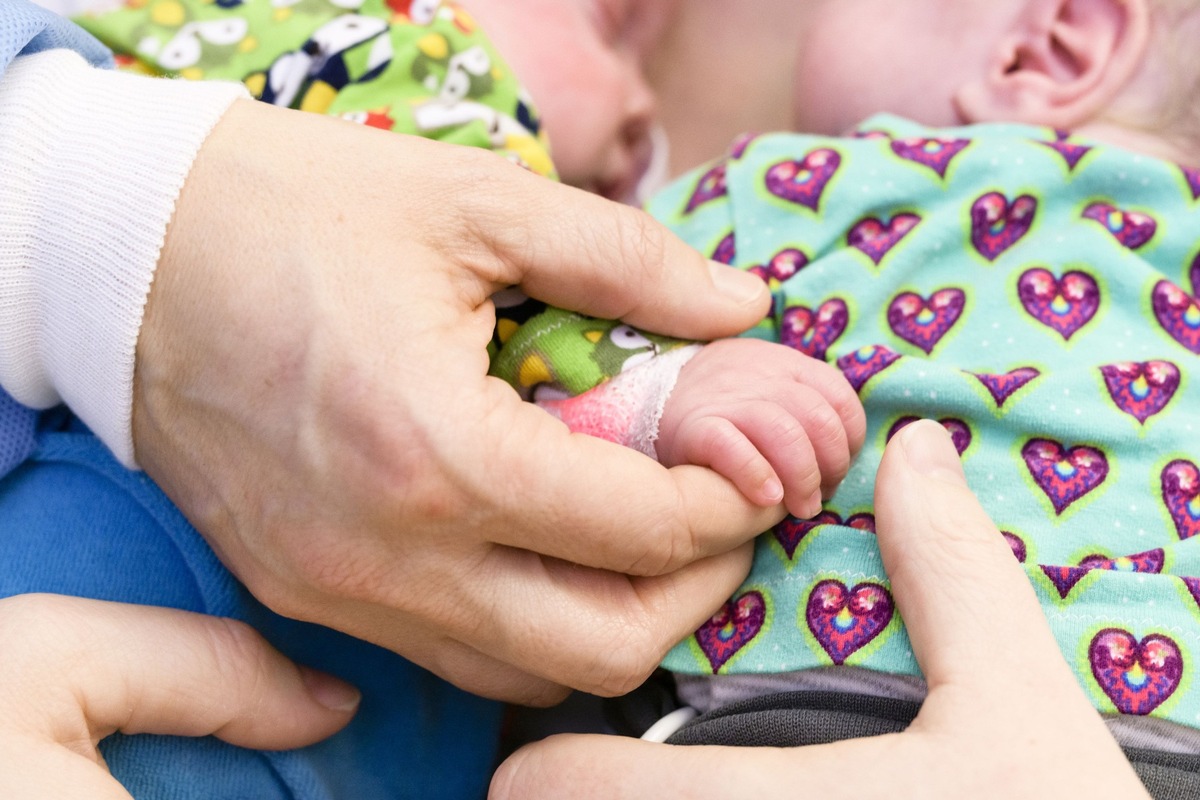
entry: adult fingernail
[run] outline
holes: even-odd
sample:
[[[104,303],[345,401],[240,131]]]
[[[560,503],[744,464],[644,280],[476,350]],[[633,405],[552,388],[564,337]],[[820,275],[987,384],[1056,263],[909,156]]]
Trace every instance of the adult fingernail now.
[[[904,427],[897,435],[903,448],[906,461],[915,472],[965,485],[966,481],[959,455],[949,432],[939,423],[928,420],[920,420]]]
[[[330,710],[342,712],[347,712],[355,710],[361,701],[361,693],[354,686],[326,673],[301,666],[301,672],[302,678],[311,696],[321,705]]]
[[[766,291],[766,284],[757,276],[720,263],[709,261],[709,267],[715,287],[722,293],[741,304],[757,303]]]

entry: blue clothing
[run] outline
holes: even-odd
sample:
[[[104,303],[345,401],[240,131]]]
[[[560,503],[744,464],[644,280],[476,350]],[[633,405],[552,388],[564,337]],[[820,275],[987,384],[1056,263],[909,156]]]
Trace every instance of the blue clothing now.
[[[265,608],[223,567],[207,544],[147,476],[123,468],[84,426],[61,409],[43,414],[34,455],[0,482],[0,596],[39,591],[190,610],[245,620],[293,660],[333,673],[356,685],[364,693],[360,711],[348,728],[328,740],[304,749],[278,753],[247,750],[209,738],[194,739],[144,735],[108,737],[100,747],[113,773],[140,800],[193,800],[221,798],[332,800],[336,798],[475,798],[484,796],[495,757],[502,706],[462,692],[386,650],[322,627],[279,617]]]
[[[63,18],[24,0],[6,0],[0,7],[0,76],[4,73],[14,58],[56,48],[70,49],[79,53],[95,66],[112,66],[111,54],[98,41],[81,29]],[[4,390],[0,388],[0,476],[4,475],[28,456],[34,450],[37,413],[17,403]]]

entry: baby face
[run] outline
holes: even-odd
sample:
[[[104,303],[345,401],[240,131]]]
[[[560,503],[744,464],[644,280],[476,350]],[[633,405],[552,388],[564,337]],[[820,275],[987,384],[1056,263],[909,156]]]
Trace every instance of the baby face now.
[[[994,59],[1001,35],[1010,27],[1022,4],[974,0],[806,0],[797,3],[795,13],[803,15],[802,33],[797,44],[792,103],[793,127],[800,131],[839,135],[867,116],[879,112],[892,112],[932,126],[945,126],[963,123],[954,98],[962,85],[985,74]]]
[[[460,0],[476,18],[531,95],[543,121],[556,167],[565,182],[614,199],[629,200],[650,163],[653,150],[650,134],[656,111],[655,97],[646,82],[642,67],[644,58],[664,26],[676,0]]]

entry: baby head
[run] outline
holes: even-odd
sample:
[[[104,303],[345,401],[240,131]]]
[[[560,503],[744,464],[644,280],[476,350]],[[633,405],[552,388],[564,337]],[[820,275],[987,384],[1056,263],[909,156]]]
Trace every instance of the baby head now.
[[[807,17],[798,46],[794,77],[793,125],[800,130],[837,134],[873,112],[893,112],[933,126],[999,121],[1027,123],[1091,133],[1095,138],[1191,163],[1200,160],[1200,117],[1193,99],[1200,75],[1200,0],[904,0],[809,0],[797,7]]]
[[[565,182],[614,199],[631,200],[653,157],[652,132],[657,104],[643,72],[644,58],[664,26],[677,0],[458,0],[476,18],[530,94],[542,120],[558,172]]]

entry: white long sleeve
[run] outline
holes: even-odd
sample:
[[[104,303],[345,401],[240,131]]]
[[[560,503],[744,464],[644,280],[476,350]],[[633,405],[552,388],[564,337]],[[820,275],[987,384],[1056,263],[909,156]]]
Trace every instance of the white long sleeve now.
[[[201,144],[233,100],[249,96],[239,83],[200,83],[143,77],[92,68],[72,51],[56,50],[17,58],[0,78],[0,385],[21,403],[39,409],[65,401],[126,465],[134,466],[131,424],[135,346],[150,285],[178,195]]]

